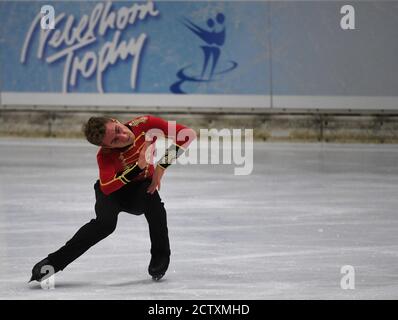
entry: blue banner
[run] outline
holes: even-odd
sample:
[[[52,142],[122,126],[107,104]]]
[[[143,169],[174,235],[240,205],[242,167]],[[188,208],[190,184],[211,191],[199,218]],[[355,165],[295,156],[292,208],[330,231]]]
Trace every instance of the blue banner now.
[[[35,1],[31,2],[1,1],[0,6],[1,33],[0,38],[2,92],[88,93],[157,93],[244,94],[267,95],[270,91],[267,46],[267,4],[263,2],[218,2],[112,1],[101,2],[93,1]],[[44,29],[47,17],[40,9],[49,4],[54,8],[55,29]]]
[[[0,1],[0,46],[1,96],[3,104],[53,104],[128,105],[239,107],[294,108],[397,108],[398,86],[398,1],[358,1],[348,4],[338,1],[6,1]],[[41,11],[46,4],[53,8],[53,25],[50,10]]]

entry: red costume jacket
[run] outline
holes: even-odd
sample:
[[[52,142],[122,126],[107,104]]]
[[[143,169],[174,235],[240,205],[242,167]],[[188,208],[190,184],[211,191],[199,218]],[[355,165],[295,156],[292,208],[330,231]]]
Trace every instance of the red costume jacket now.
[[[183,150],[185,150],[194,138],[194,131],[188,131],[188,136],[179,137],[178,135],[181,130],[189,128],[180,124],[170,123],[170,128],[168,122],[160,118],[149,115],[145,115],[134,119],[124,124],[135,134],[135,139],[133,144],[125,148],[119,149],[100,148],[97,155],[97,160],[99,169],[100,187],[103,193],[108,195],[122,187],[129,182],[143,180],[152,177],[154,170],[153,164],[148,164],[146,168],[130,181],[123,175],[136,166],[142,148],[147,144],[154,146],[157,136],[160,136],[160,131],[164,133],[164,137],[172,139],[175,144]],[[152,132],[156,135],[150,134],[152,129],[158,129]]]

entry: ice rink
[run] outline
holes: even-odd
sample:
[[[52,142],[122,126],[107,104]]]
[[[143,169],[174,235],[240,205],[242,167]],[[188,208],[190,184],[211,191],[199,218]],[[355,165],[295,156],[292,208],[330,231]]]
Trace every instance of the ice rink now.
[[[160,193],[168,213],[169,233],[172,253],[170,267],[164,279],[159,282],[152,281],[147,273],[150,243],[145,217],[121,213],[116,231],[55,276],[55,290],[43,290],[37,282],[28,284],[32,265],[60,247],[84,224],[95,217],[93,185],[97,178],[96,148],[81,140],[1,138],[0,146],[0,299],[279,299],[398,299],[398,145],[254,143],[254,171],[249,176],[234,176],[234,165],[177,165],[166,170]],[[341,266],[351,265],[355,271],[355,289],[342,290],[340,283],[342,278]]]

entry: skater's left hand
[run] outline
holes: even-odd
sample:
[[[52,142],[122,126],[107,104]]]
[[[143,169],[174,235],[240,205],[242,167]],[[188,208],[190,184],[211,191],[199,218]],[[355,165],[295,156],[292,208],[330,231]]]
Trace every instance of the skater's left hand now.
[[[153,194],[154,193],[156,189],[160,190],[161,180],[163,176],[165,169],[159,166],[157,166],[154,172],[151,183],[147,190],[147,193]]]

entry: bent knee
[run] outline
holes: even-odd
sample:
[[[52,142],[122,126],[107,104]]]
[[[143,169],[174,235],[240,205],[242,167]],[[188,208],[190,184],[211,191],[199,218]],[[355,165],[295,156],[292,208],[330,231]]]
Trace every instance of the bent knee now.
[[[102,235],[106,236],[109,235],[114,232],[116,228],[117,222],[116,220],[111,220],[107,221],[101,220],[96,220],[96,223],[98,228]]]

